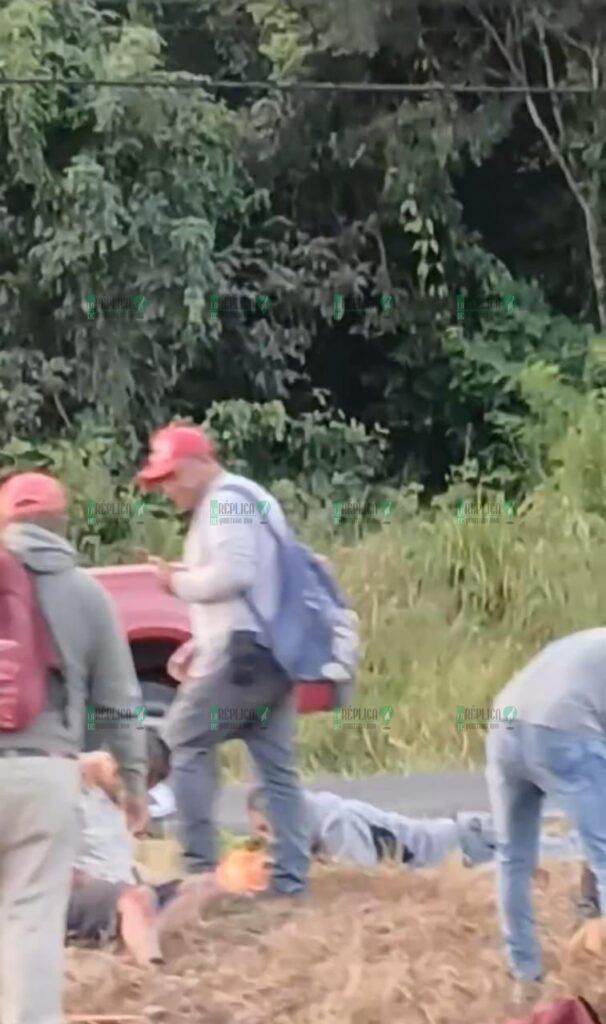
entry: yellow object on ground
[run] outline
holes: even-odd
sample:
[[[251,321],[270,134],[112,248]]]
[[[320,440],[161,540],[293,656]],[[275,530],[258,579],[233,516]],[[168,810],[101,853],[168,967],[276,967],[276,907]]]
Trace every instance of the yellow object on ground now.
[[[162,882],[184,877],[185,873],[183,864],[181,847],[176,840],[168,839],[145,839],[138,841],[135,845],[135,866],[143,881],[149,884],[162,884]]]

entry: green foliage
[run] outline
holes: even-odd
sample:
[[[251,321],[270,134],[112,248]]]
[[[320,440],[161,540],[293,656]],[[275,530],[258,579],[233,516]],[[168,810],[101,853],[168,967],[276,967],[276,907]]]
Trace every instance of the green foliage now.
[[[0,9],[0,63],[4,77],[53,77],[56,82],[0,89],[0,438],[5,466],[45,465],[64,479],[72,495],[72,536],[88,564],[133,560],[139,546],[171,557],[181,550],[182,524],[159,498],[151,499],[141,521],[118,516],[88,521],[86,502],[133,501],[132,477],[150,428],[177,418],[203,422],[219,443],[225,464],[270,486],[305,536],[334,559],[363,619],[365,650],[362,695],[399,707],[390,733],[330,735],[319,721],[303,722],[305,764],[353,768],[419,763],[436,747],[454,761],[478,755],[478,739],[454,732],[454,706],[490,695],[520,659],[551,635],[600,619],[606,367],[604,276],[604,107],[598,94],[553,97],[374,93],[275,89],[278,81],[451,82],[587,86],[605,65],[606,37],[599,16],[577,4],[516,0],[504,9],[355,0],[198,0],[183,4],[124,5],[122,14],[103,10],[92,0],[9,0]],[[453,521],[454,501],[484,498],[518,503],[517,522],[481,526]],[[249,300],[268,295],[266,315],[209,318],[208,293]],[[366,517],[334,525],[332,501],[393,502],[389,524]],[[269,89],[223,92],[200,85],[202,77],[266,80]],[[143,316],[111,314],[101,300],[117,295],[145,300]],[[473,309],[514,295],[514,311]],[[395,300],[393,313],[381,316],[377,301],[384,292]],[[80,86],[75,79],[118,80],[121,86]],[[335,292],[349,307],[340,321],[332,316]],[[150,76],[169,88],[131,86]],[[465,296],[465,319],[457,319],[456,296]]]
[[[347,422],[344,415],[330,410],[322,393],[316,393],[319,407],[296,418],[290,417],[281,401],[262,404],[234,400],[215,404],[209,409],[204,425],[215,438],[224,459],[235,472],[248,472],[261,482],[268,483],[290,479],[296,490],[322,500],[345,499],[380,477],[384,471],[385,434],[377,424],[371,435],[362,424],[353,421]]]
[[[3,89],[0,98],[0,306],[4,346],[0,354],[0,442],[18,436],[36,443],[57,436],[74,439],[103,425],[121,437],[133,459],[150,426],[177,415],[200,421],[225,400],[270,408],[278,401],[292,422],[293,456],[277,475],[298,481],[303,460],[300,439],[313,431],[318,475],[312,493],[335,486],[334,459],[341,443],[353,441],[351,430],[385,428],[382,469],[392,485],[416,479],[434,492],[471,445],[485,471],[524,475],[502,432],[503,418],[526,413],[513,379],[520,365],[537,359],[556,364],[580,381],[586,332],[551,311],[550,305],[572,315],[590,310],[593,273],[579,208],[542,165],[554,156],[521,97],[486,97],[473,102],[446,95],[395,98],[389,94],[241,92],[219,99],[203,88],[179,89],[191,75],[241,78],[427,81],[443,77],[482,82],[504,72],[489,31],[472,8],[457,15],[409,4],[305,0],[189,3],[111,13],[89,0],[12,0],[0,10],[0,59],[5,74],[119,80],[125,87],[33,86]],[[597,25],[568,4],[558,23],[553,9],[530,6],[519,25],[543,67],[552,47],[561,46],[565,80],[583,81],[582,48]],[[579,180],[586,165],[588,187],[600,170],[600,155],[587,128],[596,104],[576,97],[561,103],[570,165]],[[494,202],[481,207],[475,174],[502,175],[504,147],[515,156],[505,178],[518,203],[532,203],[533,215],[511,217],[494,232]],[[272,299],[267,316],[208,319],[207,297],[212,292],[250,300],[262,292]],[[473,313],[460,330],[455,318],[455,296],[463,292],[469,302],[515,292],[519,307],[514,317]],[[89,321],[87,296],[145,298],[143,318],[118,318],[99,307]],[[360,306],[335,323],[331,305],[335,292]],[[550,257],[570,235],[562,262],[573,268],[567,278]],[[394,313],[382,318],[376,304],[383,292],[395,299]],[[168,83],[168,89],[126,87],[147,76]],[[324,441],[315,410],[319,391],[325,396]],[[594,60],[603,54],[603,35],[598,33]]]
[[[166,412],[166,397],[177,381],[212,344],[213,332],[200,318],[205,295],[214,285],[213,253],[218,221],[242,212],[244,178],[235,153],[235,120],[224,104],[211,99],[203,90],[54,87],[42,85],[1,90],[0,105],[1,314],[3,343],[11,347],[0,355],[0,418],[4,439],[16,433],[33,437],[72,430],[82,414],[92,407],[108,422],[120,425],[126,417],[140,429]],[[0,12],[0,58],[4,74],[129,80],[154,76],[177,85],[182,75],[165,73],[161,38],[155,30],[99,11],[92,0],[39,1],[11,0]],[[98,312],[96,320],[88,320],[86,298],[141,295],[148,301],[143,321]]]

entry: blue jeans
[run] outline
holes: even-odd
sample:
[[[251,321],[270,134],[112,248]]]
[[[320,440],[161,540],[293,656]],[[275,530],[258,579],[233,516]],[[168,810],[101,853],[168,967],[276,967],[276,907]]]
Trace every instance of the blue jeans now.
[[[186,866],[191,874],[211,870],[216,866],[217,850],[213,811],[218,781],[217,752],[221,743],[236,737],[245,741],[262,781],[274,841],[273,889],[284,894],[293,894],[306,889],[309,861],[309,831],[295,763],[296,710],[291,686],[269,651],[256,643],[253,634],[236,633],[226,665],[215,672],[180,689],[162,725],[163,738],[171,752],[172,779]]]
[[[584,855],[596,875],[602,907],[606,903],[606,737],[576,734],[515,721],[490,731],[487,740],[487,779],[497,841],[497,890],[499,915],[510,967],[515,976],[522,979],[540,978],[542,969],[541,955],[536,936],[531,901],[532,877],[538,858],[542,805],[546,793],[554,797],[578,832]]]

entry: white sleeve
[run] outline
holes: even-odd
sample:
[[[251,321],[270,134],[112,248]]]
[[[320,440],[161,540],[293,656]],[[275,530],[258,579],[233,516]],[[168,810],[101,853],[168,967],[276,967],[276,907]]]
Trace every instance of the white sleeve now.
[[[248,523],[236,523],[221,520],[212,527],[212,549],[209,564],[201,567],[178,569],[173,576],[172,589],[176,596],[188,602],[211,603],[225,600],[243,593],[253,584],[257,570],[258,548],[256,536],[257,524],[254,520]]]

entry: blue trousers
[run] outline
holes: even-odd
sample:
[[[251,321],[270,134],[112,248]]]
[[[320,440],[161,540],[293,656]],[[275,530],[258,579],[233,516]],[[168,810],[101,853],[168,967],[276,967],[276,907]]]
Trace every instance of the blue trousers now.
[[[596,877],[602,907],[606,905],[606,735],[573,734],[562,730],[535,726],[517,720],[507,725],[503,723],[489,732],[487,740],[487,778],[497,843],[497,892],[500,921],[511,971],[519,979],[536,979],[542,975],[541,954],[536,935],[531,900],[532,875],[537,864],[542,806],[546,794],[553,796],[577,831],[583,852]]]
[[[219,744],[238,737],[246,743],[262,783],[274,839],[274,862],[273,889],[284,894],[301,892],[306,886],[310,856],[308,826],[296,769],[294,748],[296,712],[292,690],[284,674],[268,650],[255,642],[254,634],[237,633],[223,667],[201,679],[187,684],[180,689],[163,723],[162,735],[171,752],[172,780],[187,871],[192,873],[213,870],[217,861],[217,847],[213,811],[218,783],[217,756]]]

